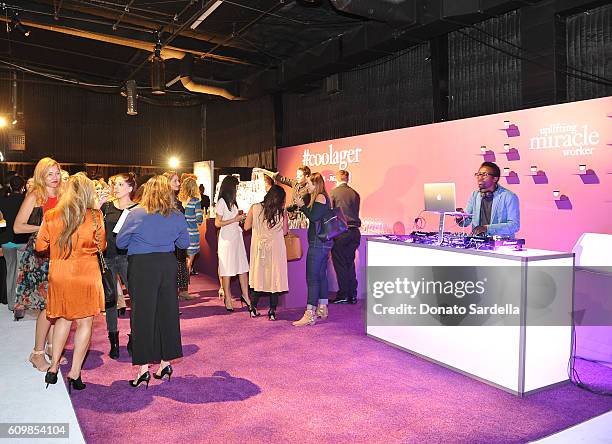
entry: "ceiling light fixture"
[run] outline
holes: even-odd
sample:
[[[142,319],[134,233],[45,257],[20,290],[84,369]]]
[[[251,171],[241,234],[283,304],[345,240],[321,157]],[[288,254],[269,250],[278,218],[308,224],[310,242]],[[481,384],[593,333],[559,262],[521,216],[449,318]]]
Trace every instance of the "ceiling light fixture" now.
[[[128,80],[126,83],[127,107],[127,115],[138,115],[137,106],[137,93],[136,84],[135,80]]]
[[[195,20],[190,26],[191,30],[196,28],[218,8],[223,2],[223,0],[217,0],[213,3],[211,5],[209,1],[210,6],[206,7],[203,12],[198,19]]]
[[[156,33],[157,37],[157,42],[155,48],[154,54],[152,58],[151,73],[151,82],[152,94],[160,95],[165,94],[165,68],[164,61],[161,57],[161,52],[162,46],[159,33]]]

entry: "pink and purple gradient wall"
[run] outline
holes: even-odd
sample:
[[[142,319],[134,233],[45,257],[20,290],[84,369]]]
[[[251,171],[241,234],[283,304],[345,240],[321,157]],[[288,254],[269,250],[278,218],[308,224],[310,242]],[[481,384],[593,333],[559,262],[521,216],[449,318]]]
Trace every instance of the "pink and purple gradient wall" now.
[[[423,184],[434,182],[456,182],[457,206],[464,207],[469,195],[475,188],[474,173],[485,159],[495,161],[508,177],[502,177],[499,182],[519,195],[521,208],[521,229],[517,236],[526,239],[528,247],[565,251],[569,251],[583,232],[612,233],[612,97],[596,99],[388,131],[285,148],[278,150],[278,167],[282,174],[293,177],[297,167],[305,163],[328,178],[341,166],[351,172],[351,185],[360,193],[362,200],[361,214],[365,218],[382,219],[387,226],[398,232],[413,230],[414,220],[423,210]],[[431,215],[423,214],[427,222],[426,231],[437,231],[437,219]],[[585,165],[585,171],[579,171],[579,165]],[[554,196],[552,191],[558,191],[560,196]]]

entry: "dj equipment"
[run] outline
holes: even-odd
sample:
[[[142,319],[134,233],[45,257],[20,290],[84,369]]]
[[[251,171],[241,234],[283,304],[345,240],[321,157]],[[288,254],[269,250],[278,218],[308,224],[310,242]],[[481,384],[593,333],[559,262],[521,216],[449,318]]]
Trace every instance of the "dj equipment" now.
[[[470,249],[494,251],[503,248],[508,248],[514,250],[522,250],[525,244],[525,240],[498,236],[473,236],[463,233],[458,233],[444,232],[441,240],[438,232],[429,232],[415,231],[407,236],[389,235],[385,236],[388,240],[417,243],[415,244],[436,245],[461,249]]]

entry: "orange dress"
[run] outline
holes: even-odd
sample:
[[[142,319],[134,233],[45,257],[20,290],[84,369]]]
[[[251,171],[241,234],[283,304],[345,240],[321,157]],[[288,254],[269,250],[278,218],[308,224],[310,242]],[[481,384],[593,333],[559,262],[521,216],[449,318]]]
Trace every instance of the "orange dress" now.
[[[57,244],[58,237],[63,229],[63,224],[60,214],[55,210],[50,210],[44,214],[43,222],[38,233],[35,246],[36,250],[40,252],[50,250],[49,280],[47,303],[47,317],[52,318],[62,318],[73,320],[96,315],[104,310],[105,302],[100,270],[97,258],[97,250],[95,238],[95,226],[91,211],[88,211],[83,222],[72,236],[72,252],[68,258],[64,258]],[[106,250],[106,241],[103,218],[100,210],[94,210],[97,220],[99,241],[101,250]]]

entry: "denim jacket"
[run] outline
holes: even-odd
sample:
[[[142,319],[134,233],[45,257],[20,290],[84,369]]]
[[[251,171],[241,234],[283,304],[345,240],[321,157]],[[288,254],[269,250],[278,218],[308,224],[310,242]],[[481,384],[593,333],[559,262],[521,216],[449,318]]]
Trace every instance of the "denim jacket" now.
[[[493,236],[495,235],[513,237],[520,228],[520,214],[519,201],[516,194],[500,185],[499,184],[493,194],[493,199],[490,224],[488,225],[486,234]],[[479,191],[474,191],[468,201],[465,212],[471,214],[471,217],[466,217],[461,225],[465,227],[471,224],[473,229],[480,225],[480,216],[482,196]]]

